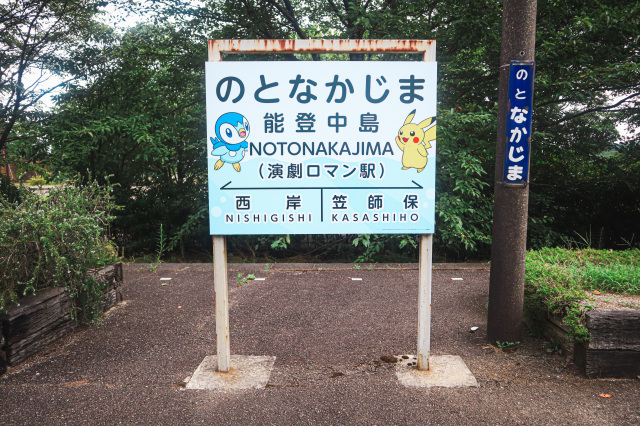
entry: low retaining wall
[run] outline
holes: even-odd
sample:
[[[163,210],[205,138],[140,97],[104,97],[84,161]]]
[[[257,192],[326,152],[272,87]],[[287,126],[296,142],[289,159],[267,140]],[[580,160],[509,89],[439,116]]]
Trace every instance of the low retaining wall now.
[[[564,349],[573,353],[574,364],[589,378],[635,378],[640,376],[640,310],[634,309],[604,310],[596,309],[586,313],[586,323],[591,338],[590,342],[570,344],[568,340],[565,326],[557,319],[549,319],[544,327],[544,335],[551,340],[561,343]]]
[[[20,305],[9,308],[7,314],[0,316],[0,375],[6,371],[6,365],[13,366],[25,360],[72,330],[77,325],[71,318],[71,300],[62,288],[51,288],[39,291],[36,295],[26,297],[20,300]],[[96,274],[99,280],[108,283],[105,292],[103,310],[107,310],[122,300],[121,286],[123,281],[122,268],[122,262],[100,269]]]
[[[589,378],[600,377],[633,378],[640,376],[640,310],[594,310],[586,314],[587,327],[590,333],[591,340],[585,344],[576,344],[574,348],[574,362]]]

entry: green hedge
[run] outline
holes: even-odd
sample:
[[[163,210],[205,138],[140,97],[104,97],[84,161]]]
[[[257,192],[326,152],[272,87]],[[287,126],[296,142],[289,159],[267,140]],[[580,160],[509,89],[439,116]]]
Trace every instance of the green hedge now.
[[[0,311],[5,311],[8,306],[19,302],[20,298],[35,293],[41,289],[51,287],[64,287],[72,299],[74,318],[88,322],[97,318],[101,313],[99,306],[102,296],[102,285],[87,272],[113,262],[117,254],[107,235],[108,225],[112,218],[110,213],[114,208],[110,194],[111,189],[92,184],[84,186],[63,185],[52,188],[47,195],[41,195],[23,189],[18,197],[4,193],[0,194],[0,272]]]
[[[594,290],[630,294],[640,294],[640,249],[621,251],[587,249],[583,250],[543,249],[539,251],[532,251],[527,254],[525,281],[525,307],[530,324],[535,329],[535,324],[548,315],[557,315],[563,317],[563,323],[568,326],[570,340],[582,342],[589,340],[589,335],[585,322],[585,313],[593,308],[589,301],[590,295]]]

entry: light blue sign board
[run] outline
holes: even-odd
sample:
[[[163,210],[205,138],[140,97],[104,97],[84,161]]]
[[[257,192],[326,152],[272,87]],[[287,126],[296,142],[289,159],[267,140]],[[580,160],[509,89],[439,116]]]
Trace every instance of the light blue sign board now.
[[[533,97],[533,90],[535,63],[531,61],[512,61],[510,65],[510,74],[508,96],[508,105],[506,132],[506,146],[503,181],[509,184],[526,185],[528,181],[528,174],[530,149]]]
[[[206,62],[207,142],[210,231],[212,235],[410,233],[433,233],[435,216],[436,114],[436,62],[346,62],[328,61],[321,62]]]

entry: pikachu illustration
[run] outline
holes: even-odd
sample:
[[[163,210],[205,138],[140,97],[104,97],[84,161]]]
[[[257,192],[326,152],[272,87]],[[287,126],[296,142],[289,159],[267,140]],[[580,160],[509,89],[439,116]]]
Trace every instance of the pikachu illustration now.
[[[415,116],[416,110],[414,109],[406,118],[402,127],[401,127],[395,140],[399,148],[403,151],[402,162],[403,165],[402,170],[406,170],[410,168],[416,168],[418,172],[422,172],[426,166],[427,162],[427,149],[431,147],[430,141],[436,140],[436,117],[432,117],[424,120],[417,124],[411,122]]]

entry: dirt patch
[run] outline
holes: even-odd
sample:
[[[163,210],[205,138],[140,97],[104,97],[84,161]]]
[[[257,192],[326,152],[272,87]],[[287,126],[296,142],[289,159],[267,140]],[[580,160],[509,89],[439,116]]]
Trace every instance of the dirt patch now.
[[[595,307],[594,309],[612,310],[629,309],[640,309],[640,295],[625,295],[614,293],[602,292],[599,294],[591,294],[594,300],[590,303]]]

